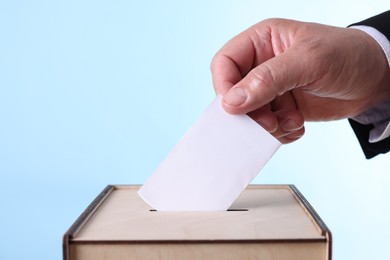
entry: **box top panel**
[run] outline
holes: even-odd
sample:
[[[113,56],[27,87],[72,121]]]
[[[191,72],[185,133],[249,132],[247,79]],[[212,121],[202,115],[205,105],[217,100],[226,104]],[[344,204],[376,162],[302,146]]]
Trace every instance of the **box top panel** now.
[[[261,185],[250,185],[240,196],[231,207],[231,211],[215,212],[160,212],[154,211],[138,196],[137,192],[140,186],[115,186],[103,202],[74,236],[71,241],[194,241],[205,240],[203,241],[220,240],[226,241],[247,240],[326,240],[325,235],[296,195],[289,186]]]

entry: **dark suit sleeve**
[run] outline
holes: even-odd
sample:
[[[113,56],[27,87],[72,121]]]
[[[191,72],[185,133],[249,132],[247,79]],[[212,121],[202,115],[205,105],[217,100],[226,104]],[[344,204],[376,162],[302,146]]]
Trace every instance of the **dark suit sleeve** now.
[[[356,135],[366,157],[368,159],[372,158],[381,153],[387,153],[390,149],[390,137],[378,142],[372,143],[368,143],[370,130],[373,128],[373,124],[365,125],[361,124],[349,118],[349,122]]]
[[[357,122],[351,119],[348,119],[357,137],[365,155],[367,159],[369,159],[381,153],[387,153],[390,149],[390,137],[378,142],[374,143],[368,143],[369,137],[369,133],[373,126],[374,125],[364,125]],[[370,26],[376,29],[386,36],[390,42],[390,10],[381,14],[368,19],[358,23],[352,25],[363,25]]]

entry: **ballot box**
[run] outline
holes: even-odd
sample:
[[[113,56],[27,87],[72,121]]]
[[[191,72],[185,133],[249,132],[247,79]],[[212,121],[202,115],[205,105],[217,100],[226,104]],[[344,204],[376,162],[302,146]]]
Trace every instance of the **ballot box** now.
[[[137,192],[140,186],[130,185],[109,185],[104,189],[79,217],[64,235],[63,240],[63,260],[87,260],[113,259],[117,260],[142,259],[203,259],[227,259],[298,260],[320,260],[331,259],[332,246],[331,233],[324,223],[300,192],[292,185],[249,185],[232,205],[228,211],[189,212],[160,212],[153,209],[138,196]]]

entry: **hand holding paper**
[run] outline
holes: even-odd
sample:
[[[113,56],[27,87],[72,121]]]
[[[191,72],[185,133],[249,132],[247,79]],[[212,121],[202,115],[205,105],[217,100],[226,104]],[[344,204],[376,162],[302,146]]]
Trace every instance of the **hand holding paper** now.
[[[257,174],[280,146],[281,143],[246,115],[232,115],[225,112],[221,105],[222,96],[218,96],[211,104],[162,163],[139,191],[139,195],[154,208],[159,211],[220,211],[227,210],[234,201]]]

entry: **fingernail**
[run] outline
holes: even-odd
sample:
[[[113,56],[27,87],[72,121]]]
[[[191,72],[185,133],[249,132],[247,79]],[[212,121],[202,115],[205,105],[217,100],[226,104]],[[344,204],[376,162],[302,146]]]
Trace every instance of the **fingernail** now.
[[[282,130],[288,132],[300,129],[301,127],[302,129],[302,126],[297,124],[295,121],[291,120],[287,120],[282,126]]]
[[[228,93],[224,95],[223,99],[225,103],[231,106],[238,106],[244,103],[247,99],[247,95],[246,91],[242,88],[238,87],[234,87],[236,88],[231,89]]]

